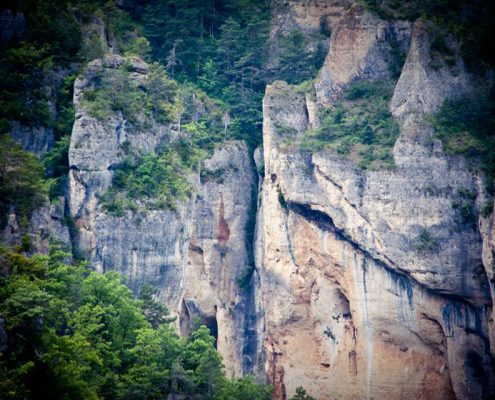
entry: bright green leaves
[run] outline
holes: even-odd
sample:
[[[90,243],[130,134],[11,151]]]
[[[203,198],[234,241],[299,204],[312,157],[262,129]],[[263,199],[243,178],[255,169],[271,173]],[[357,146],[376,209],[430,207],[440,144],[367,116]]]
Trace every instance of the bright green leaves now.
[[[256,385],[249,377],[238,380],[226,378],[221,358],[214,348],[215,341],[205,326],[199,326],[188,339],[177,336],[166,308],[152,299],[156,291],[146,284],[139,298],[135,299],[129,289],[123,285],[121,276],[114,272],[99,274],[81,265],[65,265],[59,261],[63,255],[60,251],[50,256],[28,258],[2,249],[0,255],[5,274],[0,279],[0,314],[5,320],[9,341],[7,349],[0,356],[0,388],[3,398],[19,400],[29,398],[72,399],[127,399],[165,399],[170,394],[177,394],[184,398],[232,400],[237,399],[270,399],[270,387]]]
[[[141,205],[142,210],[153,209],[174,209],[177,201],[185,201],[190,194],[192,189],[187,177],[187,171],[178,154],[174,150],[168,149],[160,155],[152,153],[142,156],[130,156],[116,170],[112,186],[102,198],[104,206],[112,215],[122,216],[126,209],[138,210]]]
[[[83,104],[87,108],[90,115],[98,119],[102,120],[110,116],[115,112],[120,112],[123,118],[139,129],[146,129],[148,125],[146,120],[152,116],[156,122],[164,123],[178,120],[180,107],[176,102],[178,88],[176,83],[168,77],[163,66],[156,63],[151,64],[146,82],[143,87],[137,80],[131,78],[130,67],[129,61],[116,68],[105,68],[100,74],[94,87],[85,90]]]
[[[303,387],[300,386],[296,388],[296,393],[289,399],[292,400],[315,400],[315,398],[309,395]]]

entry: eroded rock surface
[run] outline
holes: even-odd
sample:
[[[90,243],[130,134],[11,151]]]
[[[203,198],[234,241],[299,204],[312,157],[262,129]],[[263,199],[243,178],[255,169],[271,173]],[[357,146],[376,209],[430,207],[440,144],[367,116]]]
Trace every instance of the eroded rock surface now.
[[[189,261],[186,286],[181,315],[181,331],[186,334],[191,318],[191,313],[186,305],[193,302],[203,318],[217,334],[217,348],[223,356],[227,370],[237,376],[250,372],[256,367],[259,344],[257,340],[255,308],[253,302],[254,291],[251,280],[256,280],[255,276],[250,278],[246,276],[253,261],[249,253],[250,247],[246,233],[254,228],[254,219],[250,217],[252,205],[256,198],[255,176],[251,166],[246,146],[240,142],[232,142],[221,147],[205,164],[192,218],[193,231],[189,244]]]
[[[25,249],[27,253],[32,253],[49,254],[51,244],[55,245],[67,252],[70,253],[72,246],[69,228],[65,213],[65,197],[60,197],[50,202],[47,198],[42,206],[34,210],[28,221],[24,222],[20,220],[19,216],[14,213],[9,214],[6,225],[1,233],[0,239],[1,243],[10,246],[18,246],[22,244],[23,236],[28,235],[30,249]]]
[[[493,360],[492,309],[493,249],[492,228],[488,220],[481,233],[476,217],[466,222],[459,214],[456,203],[469,202],[475,216],[485,196],[482,179],[470,169],[463,158],[446,156],[425,114],[435,111],[445,99],[470,91],[472,86],[459,58],[454,67],[433,68],[430,63],[429,36],[420,22],[415,25],[409,49],[411,30],[409,24],[383,22],[358,6],[352,6],[337,24],[331,38],[329,53],[316,84],[317,103],[280,81],[268,86],[265,97],[263,134],[265,178],[262,186],[257,255],[265,317],[267,370],[278,399],[290,396],[300,384],[317,398],[353,399],[374,398],[468,399],[489,398],[493,392]],[[296,141],[308,129],[314,126],[315,107],[320,110],[331,105],[344,89],[357,80],[392,80],[387,58],[395,45],[409,47],[408,56],[391,103],[391,110],[399,119],[401,132],[393,151],[395,168],[391,170],[364,171],[338,154],[325,151],[309,154],[287,144]],[[421,237],[429,237],[434,246],[422,246]]]
[[[332,29],[326,61],[316,81],[314,93],[305,93],[279,81],[268,86],[264,100],[263,147],[253,154],[261,172],[259,201],[256,175],[246,146],[241,142],[224,142],[209,158],[199,176],[190,176],[195,186],[194,196],[173,210],[158,210],[141,213],[127,211],[121,218],[107,214],[100,201],[112,181],[114,167],[124,159],[124,144],[145,153],[180,136],[179,126],[158,124],[151,120],[146,130],[132,129],[122,115],[114,112],[101,121],[90,116],[81,100],[103,68],[117,68],[125,59],[114,55],[92,63],[75,85],[76,120],[70,146],[70,209],[79,229],[78,245],[98,271],[115,269],[128,276],[128,284],[136,293],[145,282],[159,287],[159,297],[178,317],[178,329],[187,335],[196,316],[211,328],[230,375],[255,374],[262,382],[266,376],[275,387],[274,398],[285,399],[302,385],[317,399],[487,399],[493,394],[495,345],[493,321],[495,225],[492,215],[479,216],[487,199],[482,176],[469,167],[464,158],[447,156],[426,117],[449,98],[470,93],[474,86],[458,55],[452,65],[431,64],[429,27],[420,22],[383,21],[360,6],[338,1],[286,2],[275,7],[272,36],[300,28],[308,38],[319,31],[322,20]],[[319,124],[319,114],[355,82],[363,80],[394,82],[395,88],[389,108],[400,124],[400,135],[393,148],[394,168],[387,170],[361,170],[351,161],[329,150],[310,154],[288,144]],[[131,78],[144,83],[149,67],[136,58],[131,64]],[[468,204],[475,217],[466,221],[455,204]],[[407,54],[404,65],[398,64],[397,51]],[[253,222],[256,218],[255,248],[252,242]],[[393,72],[399,66],[400,78]]]
[[[158,288],[158,298],[179,316],[178,324],[182,334],[188,334],[193,318],[198,316],[217,338],[217,346],[224,359],[229,374],[241,375],[257,368],[257,359],[261,346],[257,340],[256,325],[258,321],[255,300],[256,275],[250,276],[244,289],[239,283],[252,263],[249,251],[248,230],[254,229],[253,202],[256,198],[256,181],[246,145],[241,142],[227,142],[220,146],[206,162],[200,177],[190,176],[195,188],[190,200],[177,204],[176,210],[149,210],[145,212],[126,211],[123,216],[114,216],[107,212],[101,204],[101,198],[111,183],[114,166],[126,157],[122,144],[127,141],[129,147],[143,153],[152,151],[160,144],[175,140],[180,134],[176,125],[160,125],[149,119],[146,130],[130,129],[127,122],[120,113],[112,113],[102,120],[92,117],[85,108],[82,100],[86,90],[90,90],[103,68],[117,68],[125,61],[121,56],[108,56],[102,61],[94,61],[75,85],[76,122],[74,126],[69,154],[70,164],[70,208],[79,230],[78,245],[97,271],[117,270],[126,276],[128,285],[136,294],[144,283],[150,283]],[[149,66],[136,58],[132,63],[132,78],[144,83]]]

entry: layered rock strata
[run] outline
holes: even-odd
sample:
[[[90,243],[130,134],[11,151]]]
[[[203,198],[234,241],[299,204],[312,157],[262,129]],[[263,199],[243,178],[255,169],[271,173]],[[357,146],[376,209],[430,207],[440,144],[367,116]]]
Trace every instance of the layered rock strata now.
[[[267,370],[278,398],[287,398],[300,384],[317,398],[353,399],[442,398],[472,399],[489,397],[493,392],[492,325],[493,261],[489,226],[483,241],[477,221],[462,222],[453,203],[464,200],[464,193],[476,193],[471,205],[476,215],[485,196],[482,177],[470,169],[463,158],[446,156],[425,114],[435,111],[445,99],[469,93],[473,85],[459,58],[453,67],[432,68],[430,60],[428,31],[423,24],[392,23],[381,21],[360,7],[354,5],[343,15],[330,40],[330,50],[316,84],[316,101],[281,82],[270,85],[265,94],[263,136],[265,177],[262,188],[261,224],[257,240],[257,258],[265,316]],[[391,170],[361,170],[350,161],[335,153],[322,151],[310,154],[287,144],[298,140],[306,130],[318,125],[318,111],[331,106],[346,87],[359,80],[392,80],[387,64],[394,45],[410,48],[390,105],[400,124],[400,135],[393,149],[395,168]],[[424,250],[418,242],[424,230],[435,239],[435,248]]]

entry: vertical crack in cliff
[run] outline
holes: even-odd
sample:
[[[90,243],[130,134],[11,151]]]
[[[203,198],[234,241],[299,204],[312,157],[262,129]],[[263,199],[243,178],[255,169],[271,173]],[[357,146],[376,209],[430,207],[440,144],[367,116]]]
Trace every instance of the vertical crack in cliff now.
[[[245,229],[245,242],[248,266],[246,266],[247,280],[244,290],[244,311],[243,342],[242,350],[243,368],[243,374],[256,374],[256,369],[259,357],[258,350],[260,339],[257,331],[258,325],[258,317],[256,307],[256,290],[254,246],[258,205],[259,179],[253,158],[250,155],[250,166],[253,172],[254,180],[251,190],[251,195]]]
[[[362,313],[366,331],[366,379],[365,383],[366,395],[367,400],[371,399],[371,386],[373,362],[373,335],[368,304],[368,293],[366,279],[366,273],[367,269],[366,260],[364,257],[361,266],[362,278],[361,283],[358,278],[359,274],[358,260],[357,262],[356,253],[354,253],[354,272],[353,276],[355,289],[356,293],[361,293],[362,297],[362,302],[363,307],[361,311]]]

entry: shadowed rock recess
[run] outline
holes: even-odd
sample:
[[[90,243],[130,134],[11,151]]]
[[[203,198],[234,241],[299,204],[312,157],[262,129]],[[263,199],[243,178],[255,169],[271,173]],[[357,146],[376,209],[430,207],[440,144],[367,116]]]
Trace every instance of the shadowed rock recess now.
[[[289,398],[300,385],[317,399],[480,399],[494,395],[495,328],[493,323],[495,228],[493,214],[483,217],[479,211],[486,198],[484,179],[462,156],[447,156],[427,116],[438,110],[444,100],[464,97],[475,91],[476,81],[466,70],[458,54],[450,64],[432,65],[428,23],[383,20],[359,5],[338,1],[289,1],[274,7],[270,37],[296,28],[310,37],[324,19],[331,32],[326,59],[315,81],[306,90],[277,80],[267,87],[263,103],[263,147],[254,151],[257,163],[264,166],[264,176],[258,176],[248,148],[242,141],[225,141],[206,160],[201,174],[189,173],[193,194],[173,209],[127,210],[120,215],[111,214],[101,201],[129,147],[147,153],[181,138],[181,126],[152,120],[130,128],[119,111],[100,119],[90,115],[83,99],[101,72],[124,65],[124,58],[114,55],[92,62],[75,82],[74,100],[76,113],[69,151],[69,208],[78,228],[77,247],[95,269],[102,272],[115,267],[129,278],[128,285],[136,292],[147,282],[159,288],[158,296],[178,318],[177,327],[185,335],[198,316],[214,334],[229,375],[253,374],[260,380],[273,384],[275,399]],[[322,126],[323,115],[340,101],[348,89],[359,81],[387,84],[394,90],[388,101],[390,115],[399,125],[398,137],[390,148],[393,167],[360,169],[355,159],[330,149],[309,149],[301,144],[306,136]],[[142,83],[149,74],[149,66],[138,58],[125,65],[131,79]],[[474,216],[471,222],[462,221],[453,203],[469,191]],[[399,75],[391,70],[399,50],[406,56],[399,65]],[[33,143],[32,147],[46,148],[46,143]]]

